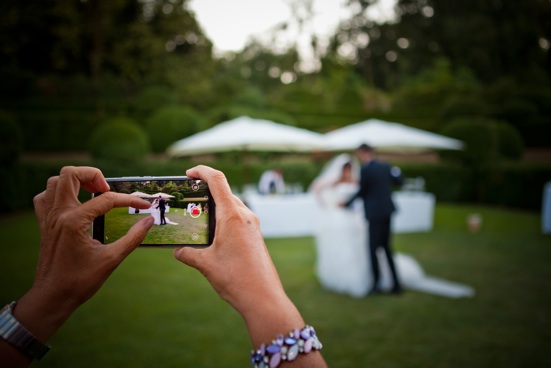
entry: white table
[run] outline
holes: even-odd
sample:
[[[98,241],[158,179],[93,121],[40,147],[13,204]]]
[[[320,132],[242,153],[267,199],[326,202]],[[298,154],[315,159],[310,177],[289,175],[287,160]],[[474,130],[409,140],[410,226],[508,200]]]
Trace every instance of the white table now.
[[[396,233],[421,232],[427,232],[432,230],[434,217],[435,198],[434,194],[425,192],[415,192],[399,191],[393,193],[393,198],[396,208],[396,212],[392,219],[392,231]]]
[[[263,236],[268,237],[289,237],[312,236],[314,228],[314,214],[318,211],[318,207],[317,203],[312,195],[308,194],[274,195],[268,195],[248,194],[244,200],[251,210],[258,216]]]
[[[311,236],[315,234],[316,225],[315,221],[316,215],[320,209],[313,194],[307,193],[284,195],[259,195],[255,193],[248,193],[241,197],[251,209],[259,218],[262,232],[265,237],[290,237]],[[393,198],[398,211],[393,215],[392,228],[393,233],[418,232],[431,231],[433,224],[435,198],[433,194],[422,192],[395,192]]]

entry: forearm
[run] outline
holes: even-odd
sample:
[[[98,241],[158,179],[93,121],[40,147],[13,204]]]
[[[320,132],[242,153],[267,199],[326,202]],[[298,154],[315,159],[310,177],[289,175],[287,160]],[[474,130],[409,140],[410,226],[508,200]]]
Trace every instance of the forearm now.
[[[287,336],[292,331],[298,328],[300,330],[305,327],[305,322],[296,307],[285,294],[276,300],[258,303],[243,315],[253,346],[255,350],[259,349],[262,344],[268,345],[280,335]],[[295,360],[291,361],[282,361],[280,367],[327,367],[319,351],[313,349],[307,354],[299,354]]]

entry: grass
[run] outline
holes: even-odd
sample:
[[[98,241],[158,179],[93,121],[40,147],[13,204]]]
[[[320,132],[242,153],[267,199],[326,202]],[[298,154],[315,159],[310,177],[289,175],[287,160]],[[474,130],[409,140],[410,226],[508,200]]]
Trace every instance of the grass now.
[[[203,212],[199,217],[194,218],[183,209],[176,208],[172,208],[171,211],[166,213],[165,218],[178,225],[153,226],[144,240],[143,244],[208,244],[208,214]],[[133,225],[145,216],[151,216],[148,214],[128,214],[128,207],[111,209],[105,216],[105,232],[106,242],[109,243],[121,238],[128,230]],[[196,237],[192,236],[196,233]]]
[[[471,285],[476,289],[476,297],[457,300],[408,291],[399,297],[383,296],[356,299],[327,292],[320,287],[313,272],[315,246],[312,238],[267,239],[268,247],[287,291],[302,312],[307,322],[315,326],[324,344],[324,355],[330,367],[549,367],[551,343],[551,237],[541,234],[538,214],[492,208],[440,204],[436,208],[434,230],[429,233],[397,234],[393,239],[396,250],[413,255],[428,274]],[[241,317],[218,297],[199,273],[175,261],[169,249],[142,248],[136,251],[121,265],[96,296],[86,303],[50,341],[54,349],[37,365],[43,367],[248,367],[249,342]],[[0,301],[4,304],[18,297],[30,286],[38,252],[39,236],[33,213],[20,213],[0,219],[0,259],[4,260]],[[473,234],[466,231],[466,217],[473,212],[481,214],[483,221],[481,232]]]

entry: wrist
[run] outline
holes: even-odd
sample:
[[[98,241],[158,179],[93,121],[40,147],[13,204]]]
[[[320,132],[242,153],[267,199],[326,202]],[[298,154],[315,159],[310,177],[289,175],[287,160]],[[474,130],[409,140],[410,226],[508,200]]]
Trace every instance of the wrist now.
[[[261,344],[272,339],[279,334],[289,331],[298,326],[305,326],[304,321],[298,310],[284,292],[283,294],[273,298],[265,298],[252,304],[241,314],[246,324],[253,346],[257,348]]]
[[[33,335],[14,315],[14,310],[17,304],[15,300],[4,307],[0,312],[0,336],[2,340],[16,350],[27,359],[36,359],[40,360],[50,349],[50,346],[42,342]],[[10,363],[14,363],[19,360],[18,356],[12,354],[14,351],[4,351],[3,354],[8,354]]]
[[[313,327],[309,326],[305,326],[301,328],[295,328],[287,335],[280,334],[269,343],[263,344],[257,349],[251,351],[251,363],[256,368],[278,367],[280,363],[287,361],[288,362],[294,361],[301,354],[305,355],[315,351],[321,350],[323,346],[319,340]],[[308,362],[302,360],[299,366],[317,366],[321,367],[325,366],[320,360],[318,356],[313,355],[309,357]]]
[[[15,317],[38,339],[44,342],[48,340],[71,315],[78,307],[77,303],[73,303],[66,299],[54,297],[40,289],[34,287],[22,297],[18,300],[17,305],[13,312]]]

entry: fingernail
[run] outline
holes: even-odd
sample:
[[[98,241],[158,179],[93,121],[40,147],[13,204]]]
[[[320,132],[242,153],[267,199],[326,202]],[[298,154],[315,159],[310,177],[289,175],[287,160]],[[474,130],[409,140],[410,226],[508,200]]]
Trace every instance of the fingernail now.
[[[154,222],[154,218],[151,216],[149,216],[142,220],[145,227],[149,229],[150,228],[153,226]]]

